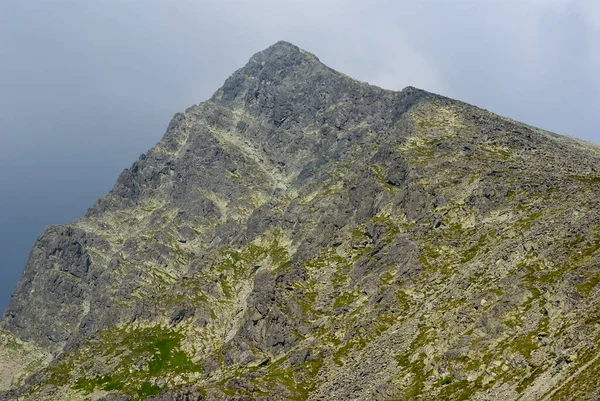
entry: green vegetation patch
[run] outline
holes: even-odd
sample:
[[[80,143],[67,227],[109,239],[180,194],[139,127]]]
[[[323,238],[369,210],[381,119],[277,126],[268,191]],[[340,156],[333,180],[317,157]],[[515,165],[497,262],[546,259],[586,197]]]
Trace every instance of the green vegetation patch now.
[[[569,175],[569,178],[574,179],[587,184],[600,184],[600,175],[596,176],[592,175]]]
[[[379,182],[386,190],[386,191],[392,195],[394,194],[394,186],[388,182],[388,181],[384,176],[379,166],[375,165],[371,165],[371,167],[375,173]]]
[[[462,263],[467,263],[471,261],[477,257],[485,248],[487,244],[495,240],[495,234],[492,229],[488,233],[481,235],[478,239],[476,243],[466,250],[464,252],[462,256]]]
[[[244,396],[253,399],[258,396],[266,398],[275,393],[280,392],[285,389],[286,394],[284,399],[299,401],[303,401],[308,399],[310,393],[314,391],[320,382],[316,378],[324,363],[323,359],[316,358],[295,366],[290,366],[288,362],[288,357],[286,356],[273,363],[269,363],[265,366],[254,367],[243,369],[248,373],[253,373],[254,378],[250,379],[241,379],[244,381],[248,380],[252,385],[252,387],[239,387],[227,386],[232,379],[248,378],[248,375],[239,370],[221,381],[218,385],[226,395],[232,399],[236,397]]]
[[[589,275],[589,277],[581,284],[577,286],[577,289],[581,294],[588,295],[597,287],[600,282],[600,271],[596,271]]]
[[[100,333],[98,339],[89,348],[82,348],[74,355],[68,356],[63,362],[49,369],[50,379],[48,382],[58,387],[74,381],[73,388],[89,394],[98,389],[107,391],[121,391],[136,400],[145,400],[148,396],[157,395],[177,375],[188,380],[202,371],[202,366],[192,362],[187,353],[181,348],[182,334],[163,327],[137,328],[132,330],[112,328]],[[100,369],[102,372],[93,372],[87,370],[87,365],[81,365],[81,362],[92,359],[106,361],[106,365]],[[73,368],[77,366],[86,366],[84,369]]]
[[[454,381],[452,377],[448,376],[440,381],[440,386],[442,387],[438,396],[438,399],[443,400],[469,400],[474,395],[475,391],[475,387],[465,379],[457,381]]]
[[[20,351],[24,349],[24,347],[22,343],[18,341],[11,335],[9,335],[7,339],[1,343],[0,344],[0,345],[4,345],[8,350],[16,351]]]

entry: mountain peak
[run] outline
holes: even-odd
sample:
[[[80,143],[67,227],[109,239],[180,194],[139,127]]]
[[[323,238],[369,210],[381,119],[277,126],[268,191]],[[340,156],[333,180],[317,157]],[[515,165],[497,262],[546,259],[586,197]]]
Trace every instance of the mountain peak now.
[[[360,95],[370,99],[374,97],[390,98],[396,96],[421,97],[438,97],[440,96],[409,86],[398,92],[381,88],[352,78],[325,65],[314,55],[289,42],[279,41],[269,47],[253,55],[245,66],[234,72],[214,95],[211,100],[232,106],[253,107],[263,99],[277,102],[267,107],[288,106],[307,103],[320,104],[323,100],[335,102],[341,98],[355,98]]]
[[[258,86],[262,86],[261,93],[267,89],[271,91],[284,86],[287,91],[290,84],[293,86],[304,83],[318,75],[330,74],[341,75],[321,63],[317,57],[288,42],[281,41],[253,55],[245,66],[233,73],[226,81],[221,89],[213,96],[213,100],[224,102],[238,102],[243,98],[248,102],[252,97],[245,99],[250,90],[257,95]]]
[[[120,175],[114,188],[85,217],[70,224],[48,228],[38,238],[0,326],[0,401],[78,399],[139,401],[222,400],[473,399],[531,400],[598,399],[600,280],[600,150],[519,123],[466,104],[409,87],[397,93],[360,82],[332,70],[295,45],[281,41],[251,57],[247,65],[234,73],[211,99],[174,118],[160,142]]]
[[[270,62],[286,60],[289,61],[302,59],[303,58],[311,61],[320,62],[318,58],[312,54],[289,42],[285,41],[279,41],[264,50],[257,53],[251,57],[250,62]]]
[[[256,53],[255,56],[262,54],[271,55],[274,53],[287,53],[292,54],[300,52],[302,50],[297,46],[292,43],[282,40],[281,40],[268,47],[263,50]]]

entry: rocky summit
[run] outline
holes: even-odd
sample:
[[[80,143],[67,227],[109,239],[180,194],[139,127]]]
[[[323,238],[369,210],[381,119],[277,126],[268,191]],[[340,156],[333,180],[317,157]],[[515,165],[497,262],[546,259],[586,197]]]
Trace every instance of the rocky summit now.
[[[313,54],[281,41],[254,56],[207,101],[174,116],[162,140],[120,175],[112,191],[97,201],[84,217],[70,224],[49,227],[39,236],[0,325],[0,400],[196,401],[234,400],[597,400],[600,390],[600,147],[531,127],[473,106],[410,87],[396,93],[357,81],[323,65]]]

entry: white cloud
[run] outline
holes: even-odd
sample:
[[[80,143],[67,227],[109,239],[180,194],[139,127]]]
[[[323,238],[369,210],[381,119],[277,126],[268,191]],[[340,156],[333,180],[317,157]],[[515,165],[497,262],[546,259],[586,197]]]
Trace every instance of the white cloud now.
[[[590,27],[597,31],[600,30],[600,2],[597,0],[579,0],[579,6],[586,22]]]

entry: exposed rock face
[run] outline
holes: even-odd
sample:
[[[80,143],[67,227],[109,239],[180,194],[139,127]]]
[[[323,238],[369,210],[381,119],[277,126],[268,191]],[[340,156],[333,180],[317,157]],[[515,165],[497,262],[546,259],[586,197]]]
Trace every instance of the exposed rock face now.
[[[413,88],[392,92],[358,82],[324,66],[314,56],[290,44],[283,41],[252,57],[247,65],[233,74],[210,100],[174,117],[162,141],[121,174],[114,189],[75,223],[47,229],[37,241],[0,328],[0,400],[268,400],[277,399],[346,400],[430,399],[523,400],[597,399],[600,362],[599,288],[600,230],[600,148],[524,125],[466,104]]]

